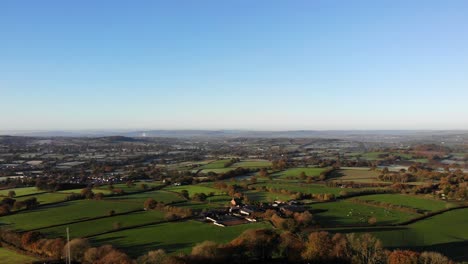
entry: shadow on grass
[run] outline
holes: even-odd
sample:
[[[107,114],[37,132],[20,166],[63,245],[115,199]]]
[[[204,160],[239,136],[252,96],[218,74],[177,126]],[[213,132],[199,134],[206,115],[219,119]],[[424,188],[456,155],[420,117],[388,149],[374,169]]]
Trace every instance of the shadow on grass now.
[[[427,246],[405,247],[411,250],[422,252],[423,251],[432,251],[441,253],[454,260],[459,262],[468,261],[468,239],[467,241],[455,242],[444,243]],[[391,249],[397,249],[395,248],[388,248]]]
[[[91,239],[91,244],[98,246],[108,244],[112,245],[116,248],[120,249],[130,255],[131,257],[136,258],[147,253],[148,252],[153,250],[162,249],[168,253],[176,252],[181,250],[183,248],[191,247],[193,243],[182,243],[164,244],[159,241],[157,241],[157,237],[154,238],[154,242],[143,243],[139,243],[136,241],[128,243],[123,243],[121,244],[119,240],[127,238],[124,236],[110,236],[112,237],[100,238],[95,238]]]

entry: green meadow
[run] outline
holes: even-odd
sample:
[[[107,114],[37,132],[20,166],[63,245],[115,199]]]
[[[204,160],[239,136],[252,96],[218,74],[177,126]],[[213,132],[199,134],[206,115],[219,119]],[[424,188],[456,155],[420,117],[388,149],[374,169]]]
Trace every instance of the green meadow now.
[[[196,221],[186,221],[182,222],[165,223],[128,230],[92,237],[91,242],[96,245],[107,244],[111,244],[126,251],[133,256],[138,256],[143,254],[150,250],[161,249],[171,253],[178,252],[182,252],[189,253],[195,244],[208,240],[220,243],[228,242],[245,230],[255,228],[272,228],[269,224],[264,222],[245,224],[227,227],[221,227]]]

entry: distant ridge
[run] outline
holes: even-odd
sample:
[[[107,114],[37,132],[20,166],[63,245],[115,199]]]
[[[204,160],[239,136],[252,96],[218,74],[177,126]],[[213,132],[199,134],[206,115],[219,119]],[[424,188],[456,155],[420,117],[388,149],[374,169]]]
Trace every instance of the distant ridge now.
[[[232,130],[147,130],[133,131],[111,130],[105,131],[93,130],[87,131],[82,131],[0,131],[0,135],[5,135],[32,137],[92,137],[96,138],[113,137],[112,141],[131,141],[135,138],[154,137],[171,137],[175,138],[194,137],[250,137],[273,138],[283,137],[290,138],[303,138],[316,137],[335,138],[358,137],[364,137],[369,135],[380,136],[423,136],[468,135],[468,130],[301,130],[279,131]]]

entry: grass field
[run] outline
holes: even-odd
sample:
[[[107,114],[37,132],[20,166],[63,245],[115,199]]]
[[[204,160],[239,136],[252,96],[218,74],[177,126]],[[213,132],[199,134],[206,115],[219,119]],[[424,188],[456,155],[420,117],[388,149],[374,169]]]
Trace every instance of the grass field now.
[[[33,194],[38,193],[42,193],[45,191],[39,190],[38,191],[36,187],[24,187],[22,188],[16,188],[0,190],[0,196],[8,196],[9,191],[15,191],[17,197],[20,196]]]
[[[136,203],[143,208],[143,202],[149,198],[153,198],[156,202],[163,202],[167,204],[169,203],[185,201],[181,196],[175,193],[162,190],[157,190],[159,191],[154,191],[134,194],[130,194],[122,196],[114,196],[105,199],[110,201],[125,202]]]
[[[226,159],[222,160],[217,160],[209,163],[198,168],[203,169],[218,169],[225,168],[225,164],[226,164],[231,160]]]
[[[246,168],[260,168],[269,167],[273,164],[269,161],[265,160],[246,160],[244,161],[238,162],[232,165],[231,167],[235,167],[235,168],[239,167]]]
[[[363,200],[378,201],[392,204],[397,205],[401,205],[409,207],[423,210],[428,211],[435,211],[445,209],[447,204],[446,202],[440,200],[428,199],[422,197],[418,197],[409,195],[395,194],[378,194],[374,195],[370,195],[358,197],[355,199]]]
[[[162,183],[158,182],[147,182],[139,181],[134,183],[134,185],[129,186],[125,183],[121,183],[113,185],[115,189],[122,189],[124,192],[129,193],[135,192],[142,191],[141,184],[146,184],[150,187],[156,187],[162,185]],[[108,185],[104,185],[96,188],[93,188],[93,192],[97,193],[102,191],[109,190],[109,186]]]
[[[3,248],[0,247],[0,264],[2,264],[23,263],[21,264],[31,263],[38,260],[38,259],[28,256],[16,253],[16,252],[9,249]]]
[[[374,216],[377,220],[377,225],[388,224],[393,224],[405,221],[418,216],[417,214],[413,214],[381,208],[353,203],[346,201],[336,201],[338,202],[322,203],[316,203],[311,205],[314,218],[321,226],[328,227],[340,225],[368,225],[368,219]]]
[[[67,194],[56,192],[58,193],[43,193],[35,195],[20,197],[14,198],[19,201],[20,201],[28,199],[34,197],[38,200],[40,204],[45,204],[58,202],[63,201],[65,201],[68,195]]]
[[[65,236],[65,228],[69,226],[71,238],[82,237],[93,235],[104,232],[114,230],[114,223],[120,223],[121,227],[124,227],[142,224],[155,222],[156,221],[164,221],[164,213],[160,211],[153,211],[148,211],[136,212],[125,215],[121,215],[95,220],[82,222],[63,226],[41,229],[39,231],[45,234],[49,237]]]
[[[371,233],[383,241],[384,246],[394,248],[411,248],[417,250],[425,250],[441,252],[459,261],[468,261],[468,209],[452,211],[423,220],[410,225],[406,229],[401,229],[373,232]]]
[[[300,168],[294,168],[288,169],[284,171],[276,173],[272,175],[273,177],[277,176],[278,178],[295,177],[299,177],[302,172],[303,172],[308,176],[318,177],[320,174],[322,172],[326,170],[326,168],[302,168],[298,167]]]
[[[280,182],[273,181],[269,181],[269,182],[253,184],[257,187],[264,186],[268,188],[283,189],[295,192],[301,192],[303,193],[314,194],[331,193],[337,195],[342,191],[353,190],[357,189],[344,189],[340,188],[328,187],[324,185],[318,184],[299,184]]]
[[[259,191],[249,191],[244,194],[248,197],[249,201],[268,202],[272,202],[276,200],[280,200],[285,201],[291,200],[290,196],[288,195],[276,193],[267,192]]]
[[[226,173],[227,172],[235,169],[236,168],[229,167],[227,168],[219,168],[207,169],[203,169],[201,172],[201,173],[206,174],[210,173],[210,172],[218,174]]]
[[[150,250],[163,249],[168,252],[172,253],[176,251],[188,253],[195,244],[207,240],[218,242],[227,242],[238,236],[243,230],[258,228],[272,228],[268,223],[252,223],[227,227],[220,227],[210,224],[194,221],[185,221],[187,222],[166,223],[112,233],[91,238],[92,243],[96,245],[107,244],[111,244],[128,252],[135,257],[143,254]]]
[[[106,195],[113,193],[108,189],[105,187],[101,187],[99,188],[92,188],[92,190],[95,194],[98,193],[104,193],[102,194]],[[60,192],[58,193],[73,194],[71,193],[80,194],[83,189],[83,188],[79,189],[74,189],[58,191]]]
[[[164,189],[164,190],[176,192],[180,193],[182,190],[186,190],[188,191],[190,196],[191,196],[196,193],[203,193],[208,194],[211,192],[213,192],[215,194],[223,194],[224,192],[218,189],[208,187],[200,185],[183,185],[181,186],[172,186],[165,188]]]
[[[56,224],[60,224],[74,221],[87,219],[93,217],[104,216],[108,215],[109,211],[113,210],[117,213],[125,212],[142,208],[141,204],[129,203],[124,203],[116,201],[112,201],[104,200],[100,201],[90,200],[80,200],[60,204],[41,207],[34,210],[24,211],[16,214],[0,217],[0,226],[7,225],[15,229],[26,230],[45,227]]]
[[[334,171],[331,176],[330,180],[336,180],[351,181],[365,183],[374,183],[378,182],[381,183],[384,181],[379,180],[378,177],[380,173],[376,171],[372,171],[367,168],[349,168],[345,169],[342,169]]]

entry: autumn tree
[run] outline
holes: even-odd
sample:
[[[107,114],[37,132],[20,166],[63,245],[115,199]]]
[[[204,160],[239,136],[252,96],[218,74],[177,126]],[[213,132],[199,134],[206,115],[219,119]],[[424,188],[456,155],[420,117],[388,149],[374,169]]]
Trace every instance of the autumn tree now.
[[[305,248],[301,255],[302,255],[303,259],[309,261],[321,261],[326,260],[331,258],[333,249],[332,245],[332,241],[330,236],[328,232],[323,231],[319,232],[314,232],[309,235],[306,243],[305,244]]]
[[[144,209],[147,210],[154,209],[156,207],[157,203],[153,198],[147,198],[149,199],[145,200],[144,205]]]
[[[149,252],[142,256],[138,258],[137,263],[142,264],[161,264],[166,263],[166,261],[168,258],[167,254],[162,249],[158,249],[158,250],[149,251]]]
[[[292,232],[287,231],[280,234],[280,239],[279,237],[280,242],[278,246],[279,255],[284,258],[291,262],[299,262],[301,259],[301,253],[303,250],[304,245],[300,238]]]
[[[210,241],[205,241],[201,243],[199,243],[192,248],[192,250],[191,255],[197,258],[205,259],[207,260],[211,260],[211,261],[219,258],[220,256],[220,250],[217,243]]]
[[[389,254],[388,259],[388,264],[418,264],[418,259],[419,253],[413,251],[405,250],[394,250]]]
[[[376,264],[385,263],[386,257],[382,244],[378,239],[367,233],[362,235],[356,235],[353,233],[347,235],[347,238],[351,247],[352,263],[361,264]]]
[[[78,262],[82,262],[84,259],[85,252],[90,248],[90,244],[89,243],[86,239],[80,238],[75,238],[77,239],[73,239],[68,243],[67,243],[63,249],[64,255],[65,257],[67,254],[68,250],[68,246],[70,247],[71,257],[72,260]]]
[[[251,229],[243,232],[241,235],[230,242],[230,246],[240,249],[244,249],[242,254],[250,259],[257,259],[266,260],[272,258],[273,252],[277,249],[277,245],[279,240],[278,236],[273,230],[267,229]]]

